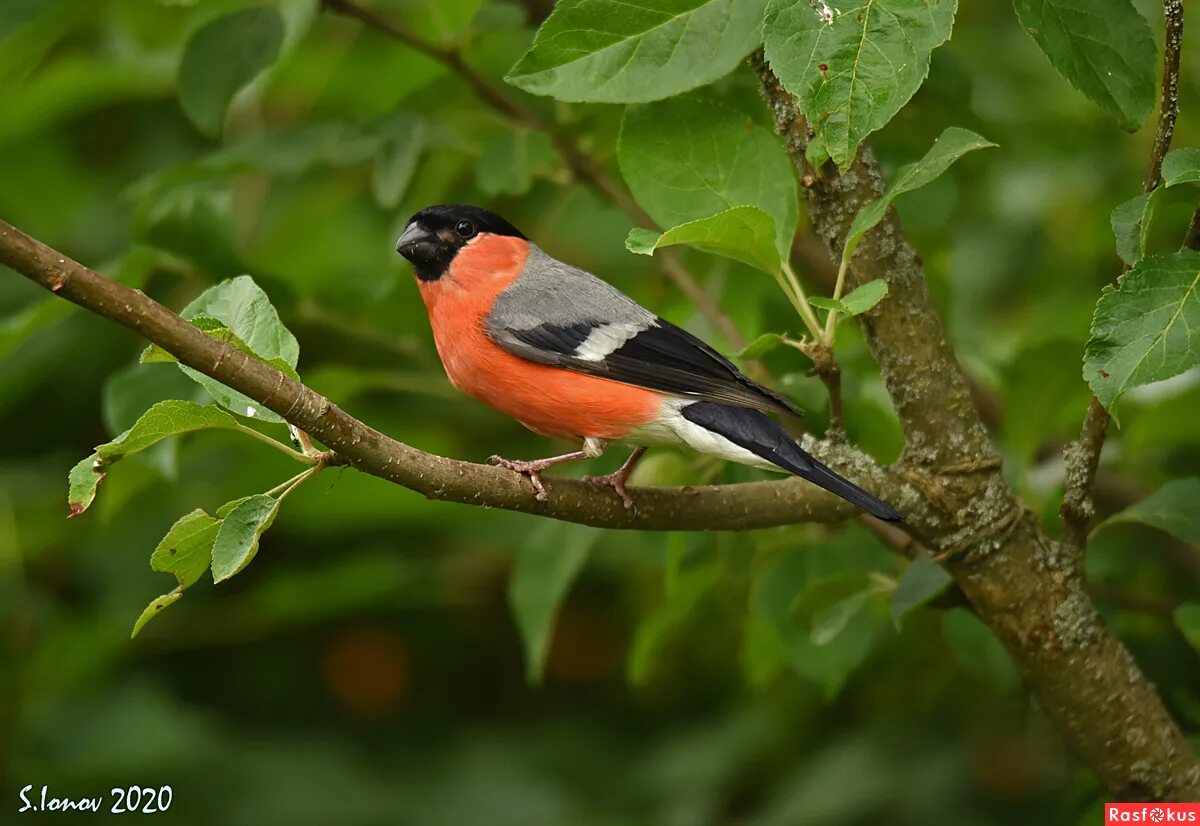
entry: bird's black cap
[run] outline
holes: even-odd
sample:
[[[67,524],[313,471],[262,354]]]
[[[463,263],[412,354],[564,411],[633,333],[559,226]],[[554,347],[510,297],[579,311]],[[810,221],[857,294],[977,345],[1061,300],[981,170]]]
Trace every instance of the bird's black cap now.
[[[478,207],[467,205],[435,205],[420,210],[411,217],[396,245],[397,251],[412,263],[418,277],[424,280],[436,280],[442,276],[459,250],[479,233],[488,233],[525,239],[524,235],[509,222],[495,213]]]

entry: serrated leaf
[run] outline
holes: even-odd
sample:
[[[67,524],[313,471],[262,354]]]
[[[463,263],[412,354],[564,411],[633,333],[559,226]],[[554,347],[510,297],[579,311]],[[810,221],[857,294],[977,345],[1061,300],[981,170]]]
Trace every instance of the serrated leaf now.
[[[871,309],[888,295],[889,289],[888,284],[882,279],[875,279],[861,285],[843,297],[841,301],[843,306],[841,312],[846,316],[857,316]]]
[[[213,545],[221,522],[201,509],[197,509],[182,517],[172,526],[152,553],[150,563],[153,570],[171,574],[175,576],[181,588],[186,588],[195,583],[209,567]]]
[[[729,73],[757,44],[766,0],[561,0],[537,33],[533,45],[507,75],[506,81],[534,94],[553,96],[559,100],[621,103],[644,102],[666,98],[709,83]]]
[[[676,226],[659,235],[648,230],[637,228],[631,231],[626,241],[626,248],[637,254],[651,255],[659,248],[680,244],[692,245],[707,252],[728,257],[769,273],[779,272],[780,258],[775,245],[776,241],[775,223],[772,217],[756,207],[739,206],[711,216]]]
[[[106,466],[126,455],[143,450],[167,437],[208,428],[237,429],[239,425],[235,419],[223,410],[210,405],[203,405],[188,401],[168,400],[154,405],[145,412],[130,429],[113,440],[97,447],[96,452]]]
[[[284,24],[278,11],[273,5],[237,11],[211,21],[193,34],[186,45],[180,65],[177,85],[181,105],[186,115],[202,132],[215,137],[221,133],[226,111],[234,95],[274,61],[278,54],[284,38]]]
[[[757,359],[780,346],[785,342],[784,336],[776,333],[764,333],[751,342],[737,354],[737,358],[751,360]]]
[[[1180,148],[1170,152],[1165,156],[1162,166],[1162,181],[1165,186],[1172,186],[1183,183],[1191,183],[1200,182],[1200,148]]]
[[[949,38],[956,9],[956,0],[861,0],[835,8],[823,0],[771,0],[767,9],[764,36],[766,58],[786,89],[799,97],[810,126],[816,131],[822,150],[844,171],[852,161],[863,138],[885,125],[916,92],[928,73],[931,51]]]
[[[648,105],[626,107],[618,145],[620,171],[638,202],[660,226],[673,227],[745,205],[755,206],[775,220],[775,245],[780,256],[788,253],[799,217],[794,168],[776,137],[753,122],[748,115],[690,96]]]
[[[1190,602],[1178,606],[1173,613],[1174,622],[1190,645],[1200,654],[1200,603]]]
[[[212,547],[211,568],[214,582],[219,583],[228,579],[243,570],[256,555],[262,534],[270,527],[276,517],[281,500],[264,494],[256,494],[239,500],[236,506],[225,512]]]
[[[1117,118],[1122,128],[1134,132],[1149,115],[1154,99],[1156,51],[1149,24],[1129,0],[1013,0],[1019,22],[1046,55],[1057,71],[1088,98]]]
[[[1117,253],[1125,263],[1132,266],[1144,254],[1143,231],[1146,208],[1150,198],[1150,193],[1142,193],[1117,206],[1111,214],[1111,224],[1115,239]]]
[[[1128,389],[1172,377],[1200,364],[1200,252],[1188,250],[1173,254],[1145,256],[1114,285],[1105,287],[1096,308],[1084,357],[1083,378],[1107,409]]]
[[[130,638],[135,638],[145,625],[163,610],[178,601],[182,596],[182,592],[177,590],[157,597],[147,606],[136,620],[131,632]]]
[[[549,522],[538,526],[518,550],[508,588],[508,604],[520,633],[525,653],[527,681],[540,685],[559,607],[583,568],[600,533],[597,529],[564,522]]]
[[[177,400],[168,400],[154,405],[142,415],[132,427],[110,442],[100,445],[93,454],[75,465],[69,473],[68,503],[73,517],[87,509],[94,499],[97,486],[103,479],[107,468],[114,462],[127,455],[144,450],[170,436],[207,428],[237,429],[239,425],[229,414],[215,407]]]
[[[945,591],[952,581],[951,576],[926,553],[922,552],[909,563],[892,594],[890,611],[892,620],[897,630],[901,628],[904,619],[914,610],[924,605]]]
[[[186,319],[212,318],[223,324],[249,352],[279,369],[285,364],[294,371],[299,355],[299,346],[294,336],[283,324],[265,292],[248,276],[243,275],[214,285],[186,306],[179,314]],[[179,365],[182,371],[202,386],[222,406],[240,415],[282,424],[282,418],[254,400],[189,367]]]
[[[808,301],[812,306],[830,311],[835,310],[839,312],[844,312],[845,308],[841,300],[831,298],[823,296],[809,296]]]
[[[1170,481],[1141,501],[1111,516],[1098,526],[1096,530],[1115,524],[1137,523],[1151,526],[1171,534],[1181,540],[1200,547],[1200,478],[1195,477]]]
[[[927,185],[944,173],[950,166],[968,152],[997,145],[972,132],[958,127],[950,127],[943,131],[923,157],[917,161],[901,167],[894,176],[891,184],[881,197],[865,205],[854,218],[848,231],[843,254],[843,260],[851,256],[862,236],[882,220],[888,208],[898,196]]]
[[[489,196],[526,194],[532,186],[535,175],[544,175],[554,168],[557,156],[548,135],[543,132],[516,131],[507,133],[485,143],[477,160],[475,170],[476,182],[481,192]]]

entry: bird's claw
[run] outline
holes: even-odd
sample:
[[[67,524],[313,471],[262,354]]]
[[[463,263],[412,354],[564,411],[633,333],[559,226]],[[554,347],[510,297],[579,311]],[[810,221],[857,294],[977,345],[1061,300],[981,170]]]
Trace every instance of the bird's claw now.
[[[619,471],[614,473],[603,475],[588,475],[583,477],[583,481],[612,488],[621,499],[625,508],[630,511],[632,516],[637,517],[637,508],[625,485],[629,474]]]
[[[542,502],[548,501],[549,495],[544,484],[541,479],[540,474],[550,465],[542,460],[515,460],[507,459],[498,455],[489,456],[489,462],[525,476],[529,479],[534,489],[535,500]]]

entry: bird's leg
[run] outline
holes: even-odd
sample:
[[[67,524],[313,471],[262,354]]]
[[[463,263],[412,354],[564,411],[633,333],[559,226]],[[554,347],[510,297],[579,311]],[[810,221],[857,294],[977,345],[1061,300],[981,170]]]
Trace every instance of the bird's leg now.
[[[619,469],[613,473],[600,476],[589,475],[584,477],[584,481],[612,487],[621,499],[625,507],[636,516],[637,510],[632,498],[626,488],[626,483],[634,467],[646,452],[647,448],[643,446],[636,449]]]
[[[539,501],[547,501],[549,497],[545,487],[540,478],[541,473],[551,466],[566,462],[584,458],[598,458],[605,449],[605,440],[589,437],[584,439],[583,449],[569,453],[537,460],[511,460],[495,455],[489,458],[490,462],[526,476],[530,479],[535,491],[535,498]]]

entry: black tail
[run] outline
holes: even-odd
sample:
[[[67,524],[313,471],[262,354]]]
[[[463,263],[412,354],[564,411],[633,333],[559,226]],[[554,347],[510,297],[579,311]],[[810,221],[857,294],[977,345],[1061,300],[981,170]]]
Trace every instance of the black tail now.
[[[685,419],[720,435],[756,455],[839,496],[880,519],[893,522],[903,522],[901,515],[890,506],[839,475],[804,451],[778,423],[760,411],[712,402],[696,402],[682,408],[681,413]]]

